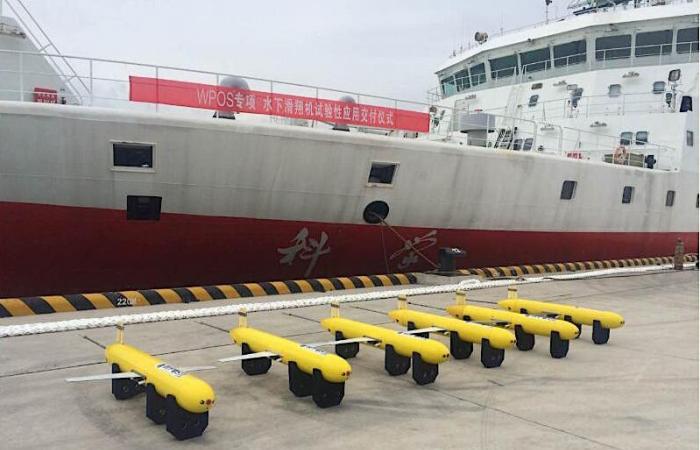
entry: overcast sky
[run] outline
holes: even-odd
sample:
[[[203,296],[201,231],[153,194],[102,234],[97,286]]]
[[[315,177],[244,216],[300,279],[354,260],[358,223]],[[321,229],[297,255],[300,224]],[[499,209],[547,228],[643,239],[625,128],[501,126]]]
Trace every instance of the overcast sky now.
[[[318,85],[420,101],[425,101],[425,91],[436,84],[434,71],[460,43],[471,42],[475,31],[497,32],[499,28],[510,29],[544,20],[544,0],[299,0],[293,1],[251,0],[247,1],[219,0],[23,0],[64,54],[126,60],[165,65],[172,65]],[[563,13],[569,0],[555,0],[551,12]]]

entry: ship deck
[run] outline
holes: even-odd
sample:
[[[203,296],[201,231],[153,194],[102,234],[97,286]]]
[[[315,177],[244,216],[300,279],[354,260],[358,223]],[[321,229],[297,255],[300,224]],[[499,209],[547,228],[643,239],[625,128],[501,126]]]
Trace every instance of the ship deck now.
[[[584,327],[583,338],[573,342],[567,358],[558,361],[549,357],[548,339],[539,337],[533,352],[507,351],[503,367],[485,370],[478,361],[478,345],[470,360],[445,362],[435,384],[419,387],[407,376],[389,377],[383,370],[383,352],[365,346],[351,363],[354,371],[346,386],[345,398],[340,406],[322,411],[309,399],[297,399],[288,391],[286,366],[275,364],[267,375],[247,378],[236,363],[198,374],[215,388],[218,400],[210,415],[209,427],[202,437],[180,443],[145,417],[145,397],[118,402],[111,396],[109,382],[66,384],[64,377],[106,373],[102,347],[114,339],[114,329],[100,329],[0,339],[0,426],[4,448],[109,449],[136,448],[267,448],[519,448],[586,449],[609,448],[698,448],[698,271],[668,272],[526,285],[519,287],[521,297],[540,298],[619,312],[626,318],[626,327],[612,331],[609,344],[597,347],[590,341],[590,328]],[[179,366],[209,365],[221,358],[241,353],[226,334],[236,321],[232,316],[127,326],[126,341]],[[305,343],[330,339],[317,322],[329,313],[326,306],[249,314],[249,324]],[[342,305],[342,316],[395,328],[385,314],[396,305],[392,299]],[[95,311],[2,319],[0,325],[111,315],[114,311]],[[410,298],[428,307],[412,306],[431,312],[454,301],[449,293]],[[470,291],[469,299],[491,303],[505,296],[505,288]],[[208,306],[179,304],[150,307],[152,311]],[[284,299],[316,296],[312,293],[280,296]]]

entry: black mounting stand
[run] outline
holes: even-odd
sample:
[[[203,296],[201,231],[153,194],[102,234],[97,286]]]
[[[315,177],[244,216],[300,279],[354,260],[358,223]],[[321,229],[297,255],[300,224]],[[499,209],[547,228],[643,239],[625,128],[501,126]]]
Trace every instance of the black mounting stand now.
[[[425,385],[434,382],[438,374],[438,365],[424,362],[418,353],[414,352],[412,355],[412,362],[413,366],[412,371],[412,377],[418,385]]]
[[[320,370],[318,369],[314,369],[313,374],[313,389],[312,398],[316,405],[321,408],[326,408],[339,405],[344,397],[344,392],[345,382],[333,383],[325,380]]]
[[[131,398],[140,393],[144,392],[144,386],[139,384],[138,381],[131,379],[112,379],[112,393],[117,400],[123,400]],[[118,364],[113,363],[111,367],[112,374],[122,372]]]
[[[407,324],[407,330],[410,331],[417,329],[418,329],[414,323],[415,322],[409,321]],[[429,332],[425,332],[423,333],[419,333],[413,334],[414,336],[423,337],[421,338],[429,339]]]
[[[296,397],[305,397],[313,394],[313,377],[299,369],[296,362],[290,361],[288,364],[289,389]]]
[[[385,369],[391,376],[395,376],[405,374],[409,370],[411,363],[411,358],[402,356],[397,353],[392,345],[387,344],[385,347]]]
[[[243,371],[248,375],[252,376],[264,374],[268,372],[272,364],[272,360],[266,357],[261,357],[241,361]],[[242,343],[241,347],[243,355],[254,353],[250,348],[247,343]]]
[[[201,435],[208,426],[208,411],[203,413],[192,413],[182,408],[178,405],[174,396],[168,395],[166,399],[166,430],[179,440],[183,440],[193,438]]]
[[[598,345],[605,344],[608,342],[610,334],[610,328],[604,328],[598,320],[594,320],[593,323],[592,339],[594,343]]]
[[[582,329],[582,325],[573,321],[572,317],[568,315],[564,315],[564,320],[573,324],[578,328],[579,334],[576,338],[577,339],[580,337]]]
[[[166,398],[158,394],[153,384],[149,383],[146,386],[146,416],[154,422],[159,425],[166,423],[167,411]]]
[[[335,353],[339,356],[345,359],[349,359],[353,358],[358,354],[359,350],[359,343],[348,343],[346,344],[340,344],[335,346]],[[335,340],[337,341],[346,339],[341,331],[335,331]]]
[[[521,325],[515,325],[516,345],[517,348],[522,351],[529,351],[534,347],[535,343],[535,338],[534,334],[531,334],[524,331]]]
[[[557,358],[557,359],[566,357],[569,349],[569,340],[561,339],[558,331],[552,331],[550,335],[550,354],[553,358]]]
[[[493,348],[490,344],[489,340],[483,338],[481,344],[481,362],[483,366],[487,368],[491,368],[500,367],[504,360],[505,350]]]
[[[450,331],[450,352],[453,358],[458,360],[463,359],[469,358],[473,351],[473,344],[470,342],[461,340],[458,333],[455,331]]]

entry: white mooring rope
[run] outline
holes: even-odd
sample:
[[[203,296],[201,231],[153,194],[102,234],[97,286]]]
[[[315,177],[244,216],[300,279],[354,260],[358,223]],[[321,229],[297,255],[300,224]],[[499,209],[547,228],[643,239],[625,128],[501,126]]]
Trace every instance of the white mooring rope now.
[[[123,314],[97,318],[74,319],[59,321],[5,326],[0,326],[0,338],[109,327],[121,324],[128,325],[238,314],[240,308],[246,308],[248,312],[270,311],[326,305],[332,302],[346,303],[351,302],[361,302],[393,298],[399,295],[414,296],[453,292],[460,290],[472,290],[562,280],[572,280],[614,275],[632,274],[671,269],[671,264],[665,265],[618,268],[581,272],[514,279],[504,279],[483,281],[474,279],[465,280],[457,284],[443,285],[332,296],[321,296],[307,299],[285,300],[260,303],[248,303],[214,307],[135,314]],[[695,266],[693,262],[685,266]]]

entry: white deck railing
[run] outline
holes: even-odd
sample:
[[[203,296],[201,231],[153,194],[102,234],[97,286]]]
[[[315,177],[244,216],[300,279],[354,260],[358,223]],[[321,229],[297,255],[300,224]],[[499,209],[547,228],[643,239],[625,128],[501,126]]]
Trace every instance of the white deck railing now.
[[[219,85],[224,77],[231,76],[242,78],[248,83],[251,90],[329,99],[338,99],[343,96],[351,96],[359,103],[424,112],[428,112],[431,105],[419,102],[303,84],[216,72],[107,59],[55,55],[65,59],[75,69],[76,92],[66,91],[61,94],[65,103],[82,105],[155,112],[212,119],[213,111],[176,106],[131,102],[129,98],[129,75]],[[60,85],[63,81],[58,73],[24,69],[28,67],[41,67],[34,59],[43,60],[48,56],[44,53],[9,50],[0,50],[0,61],[6,62],[0,66],[0,99],[33,102],[34,88]],[[565,131],[565,127],[556,126],[559,131],[555,147],[550,146],[543,152],[564,157],[575,157],[579,159],[603,160],[615,150],[619,137],[581,130]],[[512,127],[516,124],[523,123],[520,136],[521,140],[531,139],[528,150],[537,152],[542,142],[552,139],[542,132],[551,125],[543,121],[509,117],[491,112],[501,122],[499,128]],[[440,118],[431,110],[431,133],[422,137],[432,140],[454,142],[452,122],[456,115],[470,111],[447,109],[447,114]],[[315,127],[321,123],[313,121],[295,121],[274,116],[254,116],[240,113],[239,118],[245,120],[266,120]],[[673,149],[648,143],[646,152],[654,152],[666,161],[672,160]],[[402,137],[417,137],[415,133],[406,135],[396,130],[380,130],[386,134]],[[479,144],[484,147],[493,146],[493,138]],[[547,106],[547,117],[554,108]],[[580,137],[590,135],[594,137],[585,140]],[[513,150],[515,146],[498,147]],[[628,160],[621,163],[634,165]],[[525,151],[524,146],[517,150]]]

